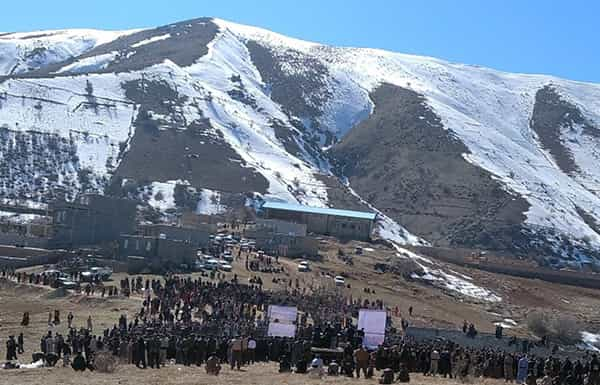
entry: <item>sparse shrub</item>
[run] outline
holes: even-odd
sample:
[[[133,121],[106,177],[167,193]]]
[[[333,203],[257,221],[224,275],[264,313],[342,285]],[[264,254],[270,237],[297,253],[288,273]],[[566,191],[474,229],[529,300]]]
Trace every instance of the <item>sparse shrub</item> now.
[[[579,342],[581,334],[576,320],[573,318],[565,316],[560,316],[553,320],[552,324],[553,334],[556,339],[560,342],[566,344],[575,344]]]
[[[550,330],[548,323],[548,320],[546,315],[540,312],[532,312],[527,315],[526,321],[528,329],[534,334],[539,337],[541,337],[549,334]]]

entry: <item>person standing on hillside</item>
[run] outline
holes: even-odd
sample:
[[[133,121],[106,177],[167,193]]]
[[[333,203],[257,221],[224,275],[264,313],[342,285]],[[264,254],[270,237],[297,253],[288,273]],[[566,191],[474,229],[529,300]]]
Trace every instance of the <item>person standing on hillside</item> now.
[[[18,354],[23,354],[24,352],[24,337],[22,331],[17,338],[17,348]]]
[[[73,312],[69,312],[67,317],[68,327],[70,330],[72,327],[73,319],[74,317],[72,313]]]
[[[22,319],[21,326],[28,326],[30,321],[30,317],[29,312],[24,312],[23,315]]]
[[[9,338],[6,343],[6,360],[8,361],[17,360],[17,344],[14,338],[14,336],[9,336]]]

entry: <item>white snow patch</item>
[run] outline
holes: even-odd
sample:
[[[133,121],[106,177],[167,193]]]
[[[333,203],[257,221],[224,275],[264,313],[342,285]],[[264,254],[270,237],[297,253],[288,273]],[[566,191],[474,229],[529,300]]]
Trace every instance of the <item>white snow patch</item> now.
[[[176,208],[174,197],[174,192],[176,184],[184,184],[184,182],[177,180],[172,181],[162,182],[152,182],[150,185],[150,196],[147,202],[152,207],[162,212],[172,209]]]
[[[414,279],[424,280],[439,288],[457,293],[463,296],[473,298],[481,301],[494,303],[502,301],[502,298],[493,293],[492,291],[476,285],[468,280],[455,275],[444,272],[438,265],[431,260],[403,248],[395,244],[393,244],[397,251],[402,257],[411,259],[423,270],[423,274],[414,273],[410,276]]]
[[[29,214],[19,213],[4,211],[0,211],[0,222],[5,222],[17,224],[25,224],[33,222],[44,218],[43,216],[35,214]]]
[[[505,329],[511,329],[515,327],[511,324],[502,322],[494,322],[495,327],[496,326],[500,326]]]
[[[509,318],[506,318],[500,321],[494,322],[494,325],[499,326],[500,326],[505,329],[510,329],[515,328],[518,324],[517,322]]]
[[[221,204],[221,193],[215,190],[205,189],[203,187],[200,191],[201,196],[197,206],[196,213],[198,214],[211,215],[215,215],[220,214],[226,211],[226,206]]]
[[[489,290],[476,285],[468,281],[453,275],[446,273],[440,269],[430,269],[424,266],[420,266],[424,269],[425,274],[421,275],[413,274],[411,278],[429,281],[434,285],[452,291],[454,291],[462,295],[484,301],[493,303],[502,301],[502,298],[496,295]]]
[[[171,37],[171,34],[166,34],[162,35],[156,36],[150,38],[131,45],[132,48],[136,48],[156,42],[168,39]]]
[[[118,51],[114,51],[109,53],[104,54],[81,59],[73,63],[61,68],[57,73],[66,73],[66,72],[78,74],[83,73],[87,73],[102,70],[112,63],[119,55]]]
[[[600,353],[600,334],[596,334],[583,331],[585,332],[581,332],[582,343],[584,346],[586,348]]]

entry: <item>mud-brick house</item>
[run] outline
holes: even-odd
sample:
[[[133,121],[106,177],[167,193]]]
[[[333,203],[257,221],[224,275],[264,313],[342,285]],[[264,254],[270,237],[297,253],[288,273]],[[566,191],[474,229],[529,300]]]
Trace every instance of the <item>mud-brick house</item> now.
[[[85,194],[73,202],[57,201],[50,204],[49,210],[52,214],[53,237],[50,242],[50,246],[56,248],[63,248],[96,245],[109,242],[118,241],[121,234],[130,234],[135,231],[136,223],[136,203],[132,200],[110,197],[97,194]]]

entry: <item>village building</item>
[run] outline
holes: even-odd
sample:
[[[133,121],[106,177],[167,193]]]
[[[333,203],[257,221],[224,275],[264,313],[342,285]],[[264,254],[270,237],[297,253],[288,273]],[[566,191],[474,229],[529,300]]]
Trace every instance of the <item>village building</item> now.
[[[56,248],[66,248],[100,244],[119,240],[120,234],[129,234],[134,232],[136,223],[136,205],[134,201],[95,194],[84,194],[75,202],[58,201],[50,204],[49,209],[53,218],[53,237],[49,246]]]
[[[245,230],[244,236],[256,242],[256,249],[263,251],[268,254],[293,258],[313,258],[318,256],[319,252],[319,242],[316,238],[308,236],[298,236],[291,234],[285,234],[274,232],[272,228],[267,227],[263,227],[258,224]]]
[[[165,237],[158,237],[138,235],[121,235],[119,242],[118,254],[120,260],[126,261],[132,257],[143,259],[149,265],[159,266],[164,265],[176,265],[193,262],[196,254],[196,248],[188,242],[174,239],[168,239]]]
[[[305,224],[286,221],[275,219],[269,219],[257,218],[255,222],[257,227],[261,227],[270,231],[274,233],[295,236],[303,237],[307,235],[307,227]]]
[[[210,224],[203,224],[199,223],[193,226],[180,226],[164,224],[158,224],[140,225],[138,228],[138,234],[147,237],[152,237],[172,240],[183,241],[198,249],[207,247],[210,242],[210,235],[217,231],[217,226]]]
[[[343,240],[352,240],[369,241],[375,223],[376,215],[375,213],[346,210],[327,208],[321,208],[288,203],[272,202],[265,202],[259,210],[260,213],[264,219],[274,219],[306,225],[307,233],[319,234],[336,237]]]

